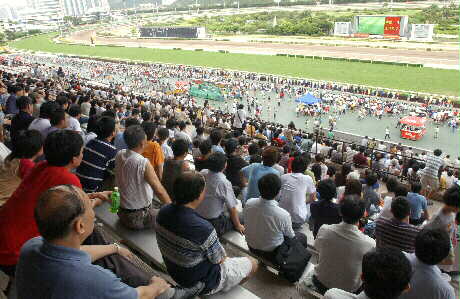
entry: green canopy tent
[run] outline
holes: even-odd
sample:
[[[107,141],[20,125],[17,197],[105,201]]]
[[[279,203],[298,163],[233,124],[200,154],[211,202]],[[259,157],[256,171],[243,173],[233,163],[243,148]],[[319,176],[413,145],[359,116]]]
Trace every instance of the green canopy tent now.
[[[193,84],[188,93],[192,96],[207,99],[220,101],[224,101],[224,97],[222,92],[220,88],[213,84],[209,83],[204,83],[200,84]]]

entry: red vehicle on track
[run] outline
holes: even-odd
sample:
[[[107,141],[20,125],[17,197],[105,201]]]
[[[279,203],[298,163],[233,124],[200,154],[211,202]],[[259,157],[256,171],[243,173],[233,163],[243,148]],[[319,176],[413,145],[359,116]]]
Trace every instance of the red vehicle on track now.
[[[401,126],[400,133],[401,138],[413,140],[418,140],[422,138],[426,133],[426,129],[425,125],[426,121],[426,118],[417,116],[407,116],[403,118],[400,121]]]

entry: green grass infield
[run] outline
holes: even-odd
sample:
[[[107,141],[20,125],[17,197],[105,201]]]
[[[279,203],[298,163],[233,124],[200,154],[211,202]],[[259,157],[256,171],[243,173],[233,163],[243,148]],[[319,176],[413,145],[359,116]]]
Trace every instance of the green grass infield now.
[[[92,47],[84,45],[74,45],[62,43],[54,43],[52,40],[53,34],[43,34],[11,42],[10,46],[17,49],[56,53],[79,55],[150,62],[158,62],[199,66],[247,71],[321,80],[325,80],[387,88],[417,92],[423,92],[453,96],[458,96],[460,91],[459,78],[459,71],[418,67],[410,67],[390,64],[354,62],[343,60],[324,60],[310,57],[300,58],[270,55],[258,55],[182,50],[172,50],[144,48],[101,46]]]

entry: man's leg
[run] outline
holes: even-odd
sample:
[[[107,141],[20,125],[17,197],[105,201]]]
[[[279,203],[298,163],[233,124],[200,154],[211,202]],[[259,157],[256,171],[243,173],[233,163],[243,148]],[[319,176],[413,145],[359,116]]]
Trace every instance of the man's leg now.
[[[430,178],[429,182],[430,190],[426,197],[428,201],[429,200],[432,199],[432,198],[436,193],[439,189],[439,179],[437,178]]]
[[[152,204],[148,209],[144,210],[143,216],[144,228],[152,228],[155,226],[156,220],[157,214],[158,216],[159,209],[155,209]]]
[[[117,254],[113,254],[93,262],[93,264],[100,266],[106,269],[111,271],[125,283],[130,286],[135,288],[140,286],[149,284],[151,275],[143,271],[138,268],[127,259]],[[93,232],[83,243],[83,245],[105,245],[109,244],[100,228],[96,226]]]
[[[427,176],[423,175],[422,174],[420,181],[422,185],[421,195],[428,197],[429,191],[431,189],[428,181]]]
[[[221,280],[218,287],[212,291],[208,293],[208,295],[217,293],[221,291],[223,292],[227,292],[231,289],[239,284],[243,284],[249,279],[257,272],[258,266],[258,261],[250,257],[238,257],[236,258],[226,258],[224,262],[220,265],[221,269]]]
[[[234,229],[233,223],[230,218],[230,217],[227,216],[222,214],[217,218],[208,220],[214,227],[219,237],[228,232]]]
[[[119,219],[123,226],[127,228],[135,230],[139,230],[144,228],[144,213],[141,211],[127,211],[120,209],[118,213],[118,215]]]

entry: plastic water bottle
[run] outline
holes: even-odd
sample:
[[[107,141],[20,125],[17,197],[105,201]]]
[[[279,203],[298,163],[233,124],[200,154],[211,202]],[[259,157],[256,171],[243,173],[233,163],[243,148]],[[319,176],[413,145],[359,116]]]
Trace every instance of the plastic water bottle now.
[[[110,212],[114,213],[118,213],[118,212],[120,205],[120,195],[118,189],[118,187],[114,187],[114,189],[112,193],[110,198],[112,203],[111,202]]]

